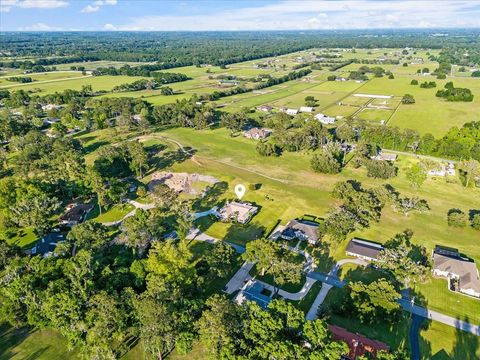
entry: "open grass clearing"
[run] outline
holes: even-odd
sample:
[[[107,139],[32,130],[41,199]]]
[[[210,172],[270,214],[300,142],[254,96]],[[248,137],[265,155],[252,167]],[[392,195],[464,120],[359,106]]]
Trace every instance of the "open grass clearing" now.
[[[374,109],[364,108],[355,115],[355,117],[361,119],[369,121],[380,122],[383,120],[385,122],[392,116],[393,112],[393,110],[388,110]]]

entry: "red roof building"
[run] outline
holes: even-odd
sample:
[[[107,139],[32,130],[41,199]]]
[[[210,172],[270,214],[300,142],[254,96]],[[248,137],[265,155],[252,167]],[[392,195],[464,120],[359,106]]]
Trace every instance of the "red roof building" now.
[[[375,356],[378,351],[389,351],[389,346],[381,342],[374,340],[372,340],[360,334],[356,333],[352,333],[341,327],[333,325],[328,325],[329,330],[332,332],[334,340],[346,342],[349,347],[350,351],[348,356],[351,360],[355,360],[356,358],[369,353]]]

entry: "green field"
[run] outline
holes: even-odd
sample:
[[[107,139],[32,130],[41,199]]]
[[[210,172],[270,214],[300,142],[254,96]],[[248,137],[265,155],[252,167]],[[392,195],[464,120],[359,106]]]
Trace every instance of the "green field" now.
[[[382,95],[394,95],[396,99],[386,100],[386,106],[396,108],[401,97],[407,93],[412,94],[417,102],[412,105],[401,104],[389,120],[388,125],[417,130],[421,134],[429,132],[436,136],[442,136],[451,126],[460,126],[466,122],[480,119],[480,80],[466,76],[454,69],[453,76],[443,80],[437,80],[432,76],[420,76],[415,72],[426,67],[432,72],[439,64],[428,60],[427,51],[422,51],[410,55],[414,58],[422,58],[424,63],[410,64],[411,60],[401,59],[399,65],[366,64],[371,67],[380,66],[394,73],[396,79],[376,78],[369,75],[371,79],[367,82],[345,81],[324,81],[330,73],[326,65],[323,70],[315,70],[308,76],[303,79],[288,82],[262,90],[223,98],[215,102],[228,112],[269,104],[278,107],[284,106],[297,108],[303,105],[305,96],[314,96],[318,102],[317,109],[331,116],[352,116],[359,107],[366,104],[369,99],[350,96],[354,93],[362,93]],[[175,91],[175,95],[169,96],[161,95],[159,90],[113,93],[108,93],[101,96],[114,97],[137,97],[156,105],[163,105],[198,94],[208,94],[221,89],[215,77],[222,74],[235,75],[240,79],[253,77],[260,74],[268,74],[277,77],[292,71],[292,67],[301,63],[297,58],[302,56],[307,62],[314,58],[310,53],[333,53],[330,49],[310,49],[280,56],[237,63],[229,65],[224,69],[214,66],[187,66],[161,71],[183,73],[192,79],[186,81],[167,85]],[[80,90],[83,85],[91,84],[95,91],[110,91],[114,86],[135,81],[142,77],[114,76],[88,77],[76,79],[68,79],[82,75],[78,72],[63,72],[30,74],[36,81],[29,84],[10,83],[0,76],[0,87],[39,91],[40,95],[71,89]],[[453,81],[456,87],[469,87],[476,96],[472,103],[448,102],[434,96],[436,91],[448,81]],[[343,60],[354,59],[374,59],[384,58],[400,59],[400,49],[357,49],[339,52]],[[388,119],[392,113],[385,110],[365,110],[357,114],[357,118],[375,122]],[[122,66],[125,62],[100,61],[74,64],[62,64],[57,67],[66,71],[71,65],[84,66],[89,70],[99,67]],[[432,89],[422,89],[418,86],[409,85],[412,79],[423,81],[436,81],[439,87]],[[337,76],[348,76],[349,71],[357,70],[363,64],[353,63],[336,71]],[[383,105],[384,100],[372,99],[371,105]],[[264,63],[268,64],[268,68],[256,68],[255,66]],[[337,106],[338,101],[352,106]],[[253,84],[248,82],[242,82],[247,87]],[[408,67],[401,66],[406,60]],[[127,63],[132,66],[142,63]]]
[[[457,330],[449,326],[436,322],[432,322],[426,324],[426,329],[420,332],[420,349],[423,360],[475,360],[480,358],[480,338],[472,334]]]
[[[262,206],[261,210],[246,227],[215,222],[203,224],[205,231],[212,236],[242,243],[255,237],[259,229],[270,230],[279,220],[283,223],[305,214],[310,214],[322,217],[334,202],[330,194],[334,184],[338,181],[350,179],[361,181],[364,186],[378,186],[386,182],[366,177],[365,169],[354,169],[348,166],[338,175],[333,176],[314,173],[309,168],[310,153],[286,153],[279,158],[261,158],[254,149],[255,143],[242,137],[231,138],[224,129],[216,130],[197,131],[186,129],[174,129],[161,134],[179,141],[186,146],[191,146],[197,150],[195,161],[188,161],[172,166],[175,171],[183,171],[209,173],[230,184],[228,188],[219,199],[234,198],[233,185],[239,183],[262,183],[260,190],[247,192],[244,199]],[[404,171],[400,170],[399,176],[387,181],[404,195],[416,195],[427,200],[431,208],[430,212],[422,214],[413,214],[407,217],[397,213],[388,205],[384,208],[381,221],[367,229],[354,233],[353,235],[380,242],[385,242],[394,235],[408,228],[414,230],[413,242],[426,247],[429,254],[436,245],[453,246],[474,259],[478,264],[480,260],[480,248],[475,241],[479,234],[471,228],[447,228],[446,215],[449,208],[478,209],[480,194],[479,189],[464,189],[459,182],[450,183],[431,179],[427,180],[421,189],[415,192],[410,187],[405,178]],[[461,295],[450,293],[445,286],[432,289],[427,284],[419,290],[436,310],[460,317],[468,315],[473,322],[480,323],[480,318],[473,314],[480,314],[480,302]],[[330,247],[329,257],[336,259],[344,258],[347,240],[339,245]],[[396,165],[401,169],[407,167],[415,158],[401,156]],[[453,307],[441,300],[450,296],[454,297],[460,306]],[[464,311],[464,307],[470,307],[468,313]]]
[[[77,90],[81,90],[82,86],[87,85],[91,85],[94,91],[102,91],[100,90],[110,91],[114,87],[121,84],[134,82],[134,81],[142,79],[142,77],[128,76],[97,76],[95,77],[86,75],[82,78],[76,79],[66,79],[58,81],[50,80],[52,81],[37,84],[34,82],[21,86],[21,89],[27,91],[38,91],[38,94],[43,95],[57,92],[61,92],[67,89]]]
[[[12,90],[18,89],[23,89],[24,87],[36,84],[37,85],[43,84],[48,81],[64,79],[67,80],[71,78],[79,78],[83,77],[82,72],[76,71],[66,71],[62,72],[58,71],[56,72],[50,72],[30,74],[18,74],[15,76],[22,77],[31,77],[34,81],[31,83],[23,84],[18,82],[10,81],[6,80],[11,76],[4,76],[0,77],[0,88],[4,88]]]

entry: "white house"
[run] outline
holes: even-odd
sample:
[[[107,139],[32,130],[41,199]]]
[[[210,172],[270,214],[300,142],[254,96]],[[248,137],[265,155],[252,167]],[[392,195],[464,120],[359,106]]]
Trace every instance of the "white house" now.
[[[298,109],[287,109],[286,112],[289,115],[294,116],[298,114]]]
[[[223,221],[231,221],[233,220],[245,225],[251,218],[254,215],[258,212],[258,207],[246,202],[239,202],[234,201],[230,202],[227,202],[224,207],[219,210],[217,216]]]
[[[43,105],[42,108],[43,111],[49,111],[55,109],[60,109],[61,107],[61,106],[53,104],[45,104],[47,105]]]
[[[309,113],[313,112],[313,107],[301,106],[303,107],[300,107],[299,111],[302,113]]]
[[[336,120],[334,117],[330,117],[325,115],[321,113],[319,113],[315,115],[314,118],[319,121],[323,124],[334,124]]]

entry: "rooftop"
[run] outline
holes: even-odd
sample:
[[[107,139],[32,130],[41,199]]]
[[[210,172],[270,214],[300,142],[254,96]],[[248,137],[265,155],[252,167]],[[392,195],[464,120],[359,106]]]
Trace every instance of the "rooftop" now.
[[[301,232],[309,241],[314,242],[318,241],[319,237],[318,233],[318,229],[319,225],[313,222],[304,220],[290,220],[287,224],[282,232],[282,235],[293,238],[297,238],[299,236],[298,232]]]
[[[218,211],[221,218],[225,220],[233,218],[242,223],[244,223],[248,221],[252,215],[256,213],[258,209],[258,207],[252,205],[253,204],[233,201],[228,203]]]
[[[367,241],[355,238],[354,238],[347,244],[346,252],[359,255],[373,259],[377,259],[378,254],[384,249],[382,245]]]
[[[331,331],[335,340],[340,340],[346,342],[350,350],[349,353],[349,358],[354,360],[358,357],[365,355],[366,353],[370,353],[375,356],[378,350],[389,351],[389,346],[379,341],[370,339],[362,335],[357,333],[353,333],[341,327],[334,325],[328,325],[329,330]]]
[[[462,289],[473,289],[475,292],[480,293],[480,281],[477,268],[474,262],[462,257],[457,253],[446,250],[435,249],[433,256],[433,269],[438,271],[451,273],[459,277],[459,287]]]
[[[57,243],[65,240],[65,236],[63,234],[59,233],[51,232],[53,233],[49,233],[43,237],[39,240],[37,242],[32,252],[32,254],[36,254],[45,255],[55,250]]]

